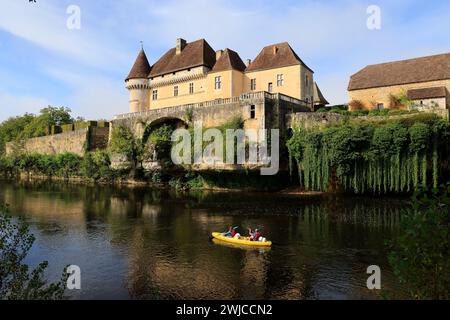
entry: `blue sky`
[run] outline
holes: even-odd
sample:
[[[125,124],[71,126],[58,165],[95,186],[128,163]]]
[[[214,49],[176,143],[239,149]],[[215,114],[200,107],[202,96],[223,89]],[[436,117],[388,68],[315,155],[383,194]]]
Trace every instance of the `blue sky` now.
[[[176,38],[181,37],[189,41],[205,37],[215,50],[228,47],[238,52],[243,60],[253,59],[264,46],[287,40],[305,63],[315,71],[315,79],[330,102],[334,104],[346,102],[349,76],[365,65],[426,55],[450,52],[450,4],[446,1],[405,0],[387,1],[382,0],[360,1],[353,0],[329,1],[268,1],[192,0],[188,1],[110,0],[37,0],[36,4],[23,0],[0,0],[0,120],[27,112],[37,112],[48,104],[72,108],[74,116],[82,116],[88,119],[108,118],[128,110],[128,94],[123,82],[136,57],[142,40],[151,64],[167,50],[175,45]],[[378,5],[381,10],[381,30],[369,30],[365,24],[369,16],[366,11],[369,5]],[[81,30],[70,30],[65,26],[69,16],[66,12],[69,5],[77,5],[81,10]]]

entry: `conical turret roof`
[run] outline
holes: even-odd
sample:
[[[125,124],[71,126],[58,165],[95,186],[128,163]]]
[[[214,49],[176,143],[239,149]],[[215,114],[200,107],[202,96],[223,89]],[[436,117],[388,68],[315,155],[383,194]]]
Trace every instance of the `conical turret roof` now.
[[[144,49],[141,49],[135,62],[127,78],[126,77],[126,81],[132,79],[139,79],[141,78],[146,79],[150,73],[151,69],[151,67],[149,63],[146,55]]]

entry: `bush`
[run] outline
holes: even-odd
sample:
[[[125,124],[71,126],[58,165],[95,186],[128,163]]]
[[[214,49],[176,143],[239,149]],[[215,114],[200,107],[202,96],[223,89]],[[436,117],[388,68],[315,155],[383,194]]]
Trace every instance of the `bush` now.
[[[349,104],[349,110],[352,111],[359,110],[363,110],[365,107],[363,102],[359,100],[352,100]]]
[[[445,175],[448,169],[447,159],[450,155],[450,127],[449,123],[436,117],[419,115],[415,118],[402,119],[389,119],[384,122],[351,122],[325,128],[316,128],[309,130],[301,129],[295,130],[292,136],[287,143],[289,154],[291,173],[293,161],[297,164],[300,183],[306,190],[326,191],[332,179],[348,191],[356,193],[367,193],[409,192],[423,186],[431,185],[436,186],[441,182],[445,182]]]
[[[40,263],[37,268],[30,272],[28,265],[24,264],[24,261],[35,240],[34,236],[30,234],[28,225],[20,218],[17,222],[13,222],[12,218],[7,215],[7,207],[0,203],[0,300],[58,300],[62,299],[65,291],[66,283],[68,276],[64,269],[60,282],[47,284],[44,278],[44,273],[48,265],[47,261]]]
[[[114,172],[110,168],[111,163],[109,154],[105,151],[98,150],[94,152],[86,153],[83,159],[81,166],[81,172],[84,176],[89,178],[95,181],[102,180],[112,180],[114,177]]]
[[[436,189],[431,195],[427,193],[415,194],[412,199],[412,208],[404,210],[400,226],[400,231],[395,240],[388,242],[390,249],[388,257],[395,274],[408,290],[410,297],[414,299],[450,299],[450,215],[450,188],[443,187],[439,193]]]
[[[361,116],[365,116],[369,115],[369,110],[354,110],[356,111],[352,111],[351,110],[350,115],[356,117]]]

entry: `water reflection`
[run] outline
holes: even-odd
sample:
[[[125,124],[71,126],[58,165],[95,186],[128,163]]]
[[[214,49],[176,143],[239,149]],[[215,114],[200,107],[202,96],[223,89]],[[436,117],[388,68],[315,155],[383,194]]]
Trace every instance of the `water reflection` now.
[[[290,196],[241,193],[203,193],[180,194],[172,191],[141,188],[134,189],[47,183],[29,184],[0,182],[0,199],[8,203],[14,215],[23,216],[30,221],[38,239],[28,259],[31,264],[45,259],[50,261],[50,277],[58,278],[63,267],[69,263],[81,266],[83,278],[82,291],[69,293],[72,298],[87,299],[95,298],[172,299],[362,299],[379,298],[379,294],[368,291],[365,286],[367,265],[377,264],[383,269],[383,288],[399,291],[387,265],[384,241],[392,236],[401,217],[402,200],[329,197],[314,197],[302,198]],[[222,231],[231,225],[239,225],[244,228],[257,226],[275,243],[271,250],[237,248],[212,242],[209,238],[211,231]]]

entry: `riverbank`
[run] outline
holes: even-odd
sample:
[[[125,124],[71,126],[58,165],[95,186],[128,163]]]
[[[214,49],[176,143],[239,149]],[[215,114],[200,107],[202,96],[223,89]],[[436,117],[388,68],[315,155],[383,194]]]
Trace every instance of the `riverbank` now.
[[[140,178],[133,178],[126,175],[121,175],[117,174],[114,178],[96,180],[83,176],[70,176],[66,177],[41,175],[32,173],[17,172],[13,175],[3,175],[0,179],[4,181],[33,182],[58,182],[79,185],[117,186],[130,188],[137,187],[141,187],[165,189],[171,189],[181,191],[206,191],[229,192],[239,192],[243,191],[252,192],[262,192],[281,193],[294,188],[298,189],[291,180],[287,172],[281,173],[277,176],[260,176],[259,172],[247,172],[243,171],[235,172],[223,171],[209,172],[188,172],[179,171],[175,172],[151,172],[146,175],[142,174]],[[309,195],[313,193],[305,191],[304,195]],[[297,189],[296,194],[303,194]]]

